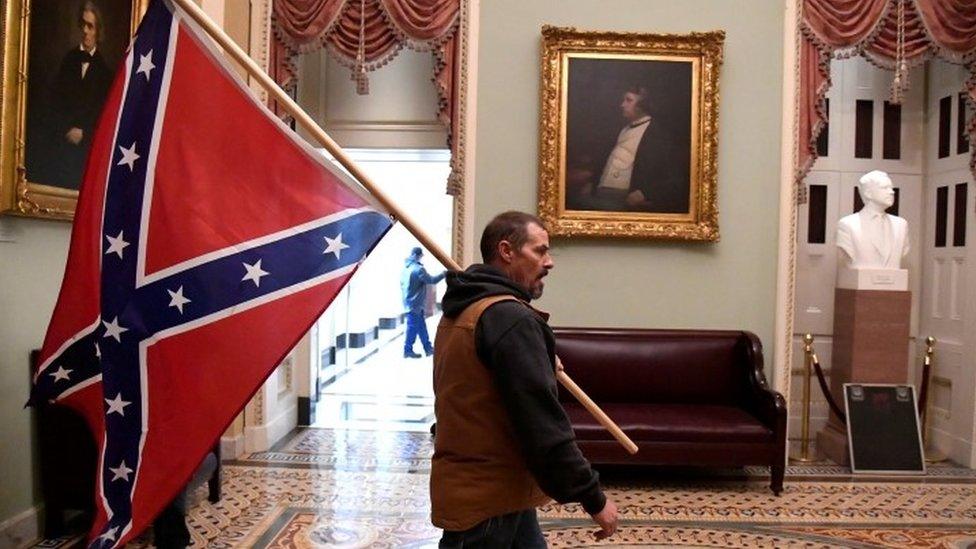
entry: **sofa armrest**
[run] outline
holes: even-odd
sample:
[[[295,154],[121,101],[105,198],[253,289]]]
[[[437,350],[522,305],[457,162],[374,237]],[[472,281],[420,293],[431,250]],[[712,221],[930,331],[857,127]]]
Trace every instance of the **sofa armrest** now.
[[[764,373],[764,363],[761,342],[757,336],[749,332],[743,332],[743,336],[740,340],[740,360],[746,379],[746,398],[745,407],[778,435],[785,435],[787,408],[784,396],[770,388]]]

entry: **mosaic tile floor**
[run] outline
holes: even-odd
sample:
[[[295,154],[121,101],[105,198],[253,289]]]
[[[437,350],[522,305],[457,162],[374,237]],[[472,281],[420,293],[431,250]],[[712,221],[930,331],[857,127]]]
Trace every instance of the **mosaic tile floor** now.
[[[703,471],[699,469],[605,470],[603,476],[609,494],[620,507],[621,528],[608,542],[596,543],[590,534],[595,528],[578,505],[541,507],[540,520],[551,547],[838,547],[857,548],[900,547],[976,548],[976,471],[950,465],[931,467],[927,476],[919,478],[852,477],[846,468],[829,465],[807,465],[788,468],[785,492],[779,497],[771,495],[765,468]],[[201,490],[189,517],[195,547],[435,547],[440,532],[429,524],[428,478],[432,446],[429,434],[308,429],[297,431],[272,450],[225,463],[222,501],[212,505]],[[148,538],[134,546],[150,547]]]

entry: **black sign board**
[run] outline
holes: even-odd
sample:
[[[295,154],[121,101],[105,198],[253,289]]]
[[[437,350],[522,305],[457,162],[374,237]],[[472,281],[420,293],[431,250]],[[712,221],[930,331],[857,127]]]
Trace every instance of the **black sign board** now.
[[[925,472],[925,464],[918,418],[914,385],[858,384],[846,383],[844,387],[845,404],[847,416],[847,427],[852,473],[897,474],[917,474]]]

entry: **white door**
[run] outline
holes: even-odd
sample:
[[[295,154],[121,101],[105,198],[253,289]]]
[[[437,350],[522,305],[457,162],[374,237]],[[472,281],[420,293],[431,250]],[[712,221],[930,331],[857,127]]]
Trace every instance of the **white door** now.
[[[923,268],[919,339],[931,336],[937,339],[929,394],[930,430],[931,444],[957,462],[970,466],[976,464],[974,452],[974,398],[976,394],[976,362],[973,351],[976,334],[974,327],[974,260],[973,256],[974,222],[974,189],[968,165],[969,153],[958,138],[959,110],[961,104],[959,92],[965,79],[960,68],[934,61],[930,66],[927,100],[927,137],[924,194],[925,200],[923,240],[921,244]],[[918,361],[924,351],[924,344],[918,346]]]

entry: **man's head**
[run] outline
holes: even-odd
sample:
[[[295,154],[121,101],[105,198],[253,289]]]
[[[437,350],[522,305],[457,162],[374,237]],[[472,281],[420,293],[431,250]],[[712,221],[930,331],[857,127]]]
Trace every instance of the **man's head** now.
[[[550,253],[548,233],[542,221],[535,216],[522,212],[510,211],[498,215],[488,223],[483,232],[480,245],[483,262],[503,271],[509,278],[527,289],[534,300],[542,296],[544,286],[543,279],[554,266]]]
[[[634,86],[627,89],[623,95],[620,107],[622,116],[629,122],[631,122],[648,115],[650,113],[649,96],[647,88],[643,87]]]
[[[79,17],[78,21],[82,34],[82,47],[89,52],[95,48],[102,37],[102,19],[100,10],[96,4],[90,0],[83,3],[79,12]]]
[[[418,261],[422,258],[423,254],[423,249],[420,247],[414,247],[411,251],[409,258]]]
[[[882,210],[886,209],[894,204],[895,196],[894,189],[890,178],[887,173],[879,170],[874,170],[864,175],[859,179],[858,186],[859,193],[863,202],[867,205],[871,203]]]

